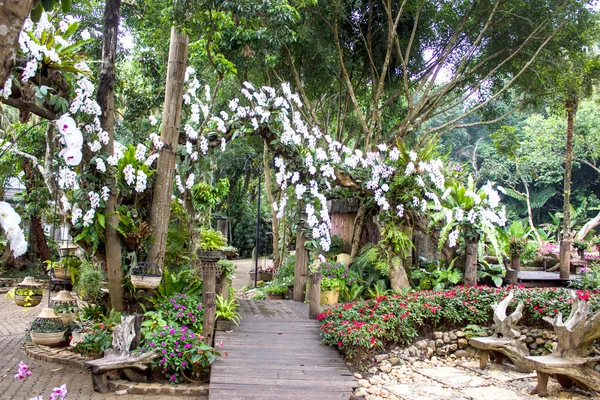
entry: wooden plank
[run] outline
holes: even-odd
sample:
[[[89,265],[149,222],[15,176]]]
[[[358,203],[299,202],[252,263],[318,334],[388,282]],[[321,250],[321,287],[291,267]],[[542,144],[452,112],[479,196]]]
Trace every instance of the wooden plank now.
[[[217,332],[216,341],[222,343],[221,351],[226,351],[228,355],[217,360],[212,367],[209,400],[232,399],[298,399],[303,400],[348,399],[357,385],[356,380],[336,349],[323,345],[320,336],[320,324],[316,321],[308,320],[308,306],[302,303],[282,300],[271,301],[239,300],[245,317],[232,332]]]

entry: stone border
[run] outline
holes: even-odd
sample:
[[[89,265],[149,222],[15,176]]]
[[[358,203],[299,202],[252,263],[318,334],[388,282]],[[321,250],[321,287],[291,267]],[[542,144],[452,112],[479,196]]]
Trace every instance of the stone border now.
[[[160,395],[171,395],[197,397],[208,397],[209,384],[182,384],[176,385],[156,383],[138,383],[122,380],[108,381],[109,389],[120,394],[137,394]],[[24,350],[27,355],[34,359],[58,364],[67,365],[84,370],[84,362],[93,359],[76,354],[64,348],[54,348],[27,342],[24,346]]]
[[[27,355],[35,359],[43,361],[70,366],[84,370],[84,362],[92,359],[92,358],[81,356],[63,348],[53,348],[51,347],[38,345],[30,342],[27,342],[24,347],[24,350]]]
[[[209,384],[180,384],[176,385],[155,383],[138,383],[122,380],[117,380],[113,381],[108,381],[108,386],[111,391],[118,392],[119,395],[128,394],[166,395],[170,395],[196,397],[208,397],[209,389]]]

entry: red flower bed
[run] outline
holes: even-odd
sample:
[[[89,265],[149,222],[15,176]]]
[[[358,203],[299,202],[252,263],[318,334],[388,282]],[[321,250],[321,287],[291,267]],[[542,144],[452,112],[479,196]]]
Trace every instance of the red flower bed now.
[[[390,343],[408,344],[416,337],[435,328],[446,327],[461,327],[471,324],[486,325],[492,322],[492,303],[502,300],[512,289],[515,293],[514,306],[519,300],[525,303],[523,324],[539,324],[544,316],[553,316],[560,312],[567,315],[570,313],[570,297],[567,289],[550,288],[525,289],[521,287],[494,288],[485,286],[465,287],[460,286],[446,291],[415,291],[404,294],[384,296],[369,300],[337,305],[319,314],[318,319],[321,323],[321,335],[325,343],[337,347],[349,358],[360,358]],[[591,301],[592,312],[600,310],[600,290],[593,291],[577,291],[578,298]]]

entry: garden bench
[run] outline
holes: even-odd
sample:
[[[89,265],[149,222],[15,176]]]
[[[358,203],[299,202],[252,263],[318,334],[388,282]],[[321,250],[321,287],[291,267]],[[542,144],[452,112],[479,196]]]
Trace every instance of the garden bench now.
[[[562,321],[563,315],[559,312],[554,318],[544,317],[544,320],[553,325],[557,338],[557,348],[552,354],[544,356],[531,356],[527,357],[537,373],[537,386],[531,393],[544,397],[548,395],[547,391],[548,377],[553,376],[565,389],[575,385],[584,390],[595,392],[600,391],[600,373],[594,370],[593,364],[600,361],[600,357],[589,357],[594,351],[593,342],[600,338],[600,311],[593,316],[589,316],[589,304],[576,297],[575,292],[571,292],[572,305],[570,314],[566,322]]]
[[[506,310],[515,295],[511,291],[508,296],[498,304],[492,304],[494,311],[495,332],[494,336],[486,337],[478,337],[470,339],[470,345],[480,350],[480,369],[485,368],[490,357],[498,364],[508,358],[513,364],[519,372],[527,373],[532,371],[532,367],[525,358],[529,353],[526,344],[521,338],[521,333],[516,328],[516,324],[522,317],[523,302],[520,302],[514,312],[509,316],[506,315]]]
[[[141,326],[141,314],[129,316],[123,316],[120,324],[116,326],[113,332],[113,337],[112,348],[105,351],[105,356],[100,359],[84,362],[84,369],[91,372],[94,390],[104,394],[108,391],[107,380],[107,373],[111,371],[120,370],[130,380],[136,382],[143,382],[147,380],[145,372],[149,370],[151,362],[160,355],[157,350],[150,352],[132,356],[131,351],[135,349],[139,343]]]

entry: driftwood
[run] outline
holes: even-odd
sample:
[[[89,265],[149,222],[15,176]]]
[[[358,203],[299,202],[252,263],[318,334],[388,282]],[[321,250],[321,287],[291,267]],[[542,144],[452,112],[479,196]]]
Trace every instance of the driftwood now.
[[[516,326],[517,322],[522,318],[523,303],[520,301],[515,311],[509,316],[506,315],[506,310],[515,295],[511,291],[508,296],[498,304],[493,304],[492,307],[494,309],[495,335],[491,337],[477,337],[470,340],[470,345],[480,350],[480,368],[484,370],[490,357],[497,363],[502,363],[505,359],[509,359],[519,372],[523,372],[527,373],[532,371],[532,367],[525,357],[529,355],[526,345],[523,340],[520,339],[521,335]]]
[[[589,317],[589,303],[581,300],[571,291],[572,305],[570,315],[564,323],[562,314],[558,313],[555,318],[543,318],[553,326],[557,336],[557,348],[551,355],[526,357],[532,364],[537,373],[538,379],[537,386],[532,393],[543,397],[547,396],[547,385],[549,376],[554,377],[562,386],[567,388],[575,385],[584,390],[595,392],[600,391],[600,374],[594,370],[593,364],[600,361],[600,357],[588,357],[594,352],[593,342],[600,338],[600,312]]]
[[[107,372],[115,370],[122,370],[124,375],[131,380],[135,382],[142,382],[147,380],[147,376],[138,371],[148,371],[150,367],[150,363],[159,355],[157,350],[148,353],[132,356],[131,352],[139,341],[141,321],[141,315],[129,316],[122,317],[122,322],[113,330],[113,341],[111,349],[107,349],[103,358],[96,360],[84,362],[84,368],[91,373],[94,390],[104,394],[108,391],[107,380]]]

